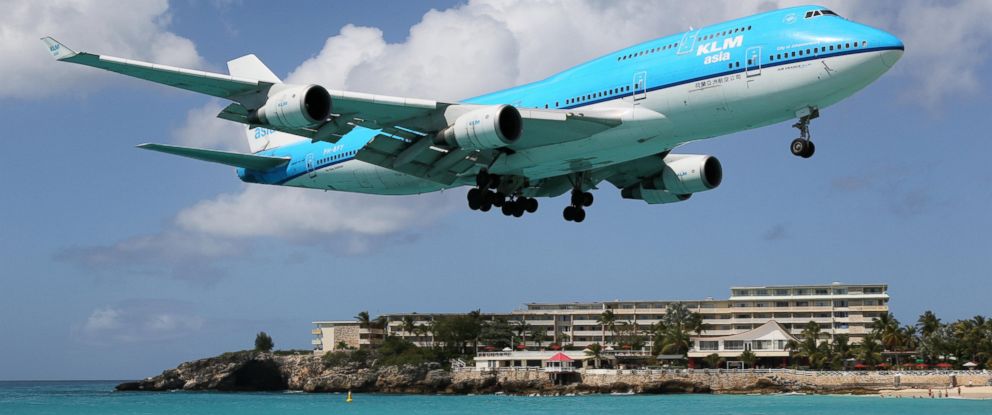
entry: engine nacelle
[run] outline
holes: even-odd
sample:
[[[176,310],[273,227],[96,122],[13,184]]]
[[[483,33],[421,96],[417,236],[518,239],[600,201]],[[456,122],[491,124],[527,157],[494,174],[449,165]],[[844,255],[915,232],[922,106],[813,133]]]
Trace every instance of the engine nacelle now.
[[[495,105],[475,109],[458,116],[452,124],[438,133],[433,140],[436,145],[440,145],[469,150],[479,150],[500,148],[512,144],[522,135],[522,117],[517,109],[509,105]]]
[[[300,128],[315,126],[325,121],[331,115],[331,97],[326,89],[318,85],[296,85],[276,84],[270,89],[268,98],[264,105],[254,113],[251,122],[279,127]]]
[[[645,187],[649,189],[664,190],[677,195],[685,195],[713,189],[719,186],[722,180],[722,166],[717,158],[706,155],[670,155],[664,159],[665,166],[660,175],[648,182]]]
[[[641,186],[626,188],[621,190],[621,196],[626,199],[633,199],[642,200],[650,204],[661,204],[678,202],[688,200],[693,194],[674,194],[665,190],[647,189]]]

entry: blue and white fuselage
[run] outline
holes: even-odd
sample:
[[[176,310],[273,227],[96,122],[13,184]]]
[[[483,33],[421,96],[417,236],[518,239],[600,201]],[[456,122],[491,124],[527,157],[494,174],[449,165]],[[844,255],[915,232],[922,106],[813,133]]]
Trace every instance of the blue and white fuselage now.
[[[903,42],[887,32],[839,17],[818,6],[804,6],[759,14],[653,40],[611,53],[536,82],[462,101],[471,104],[506,104],[521,108],[623,111],[625,119],[623,126],[585,139],[518,151],[501,157],[489,167],[490,174],[519,175],[535,180],[603,168],[671,150],[681,144],[798,118],[806,108],[824,109],[870,84],[893,66],[903,53]],[[355,155],[376,133],[358,128],[334,144],[307,140],[258,153],[292,158],[285,167],[268,171],[238,170],[239,177],[248,182],[377,194],[416,194],[472,183],[469,178],[448,186],[353,159]]]

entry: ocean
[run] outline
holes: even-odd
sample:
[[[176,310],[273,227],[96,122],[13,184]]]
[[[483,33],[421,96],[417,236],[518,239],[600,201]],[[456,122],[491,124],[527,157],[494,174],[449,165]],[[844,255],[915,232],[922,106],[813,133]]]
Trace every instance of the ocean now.
[[[352,403],[346,403],[344,394],[169,392],[113,392],[116,382],[96,381],[70,382],[0,382],[0,414],[239,414],[384,414],[511,414],[516,415],[558,413],[631,414],[646,413],[715,415],[720,414],[869,414],[873,415],[956,414],[992,414],[992,400],[974,401],[955,399],[900,399],[871,396],[820,396],[786,395],[745,396],[733,395],[600,395],[557,397],[497,396],[442,396],[354,394]]]

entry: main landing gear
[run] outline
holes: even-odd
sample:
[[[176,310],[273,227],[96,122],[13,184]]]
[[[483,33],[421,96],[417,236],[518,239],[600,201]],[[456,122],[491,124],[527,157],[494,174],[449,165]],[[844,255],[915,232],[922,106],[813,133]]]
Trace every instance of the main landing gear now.
[[[508,195],[499,191],[501,182],[500,176],[489,173],[483,170],[476,177],[477,187],[470,189],[467,195],[469,209],[487,212],[494,207],[499,207],[504,216],[522,217],[524,213],[533,213],[537,211],[539,205],[537,199],[515,194]]]
[[[586,217],[584,207],[588,207],[592,205],[594,200],[592,193],[588,192],[584,192],[577,188],[572,190],[571,199],[571,204],[563,210],[563,216],[566,221],[573,221],[580,224]]]
[[[800,137],[792,141],[790,148],[793,155],[804,158],[809,158],[815,153],[815,146],[811,139],[811,135],[809,129],[810,120],[817,118],[819,115],[818,109],[810,108],[801,112],[800,119],[793,127],[799,129],[800,133]]]

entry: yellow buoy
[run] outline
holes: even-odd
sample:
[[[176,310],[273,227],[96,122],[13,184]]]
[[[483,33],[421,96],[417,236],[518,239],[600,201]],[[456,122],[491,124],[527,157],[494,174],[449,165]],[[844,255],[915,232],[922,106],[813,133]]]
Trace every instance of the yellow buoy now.
[[[349,390],[347,394],[346,403],[348,403],[352,402],[352,394],[350,390]]]

